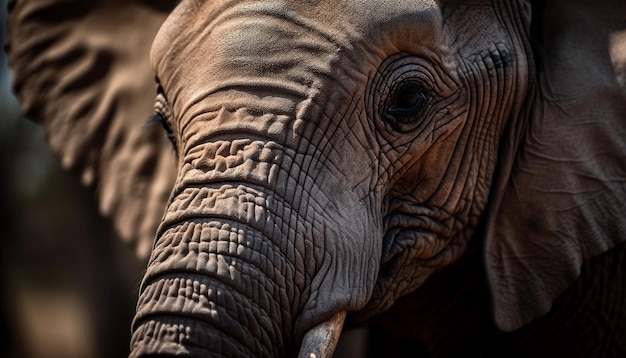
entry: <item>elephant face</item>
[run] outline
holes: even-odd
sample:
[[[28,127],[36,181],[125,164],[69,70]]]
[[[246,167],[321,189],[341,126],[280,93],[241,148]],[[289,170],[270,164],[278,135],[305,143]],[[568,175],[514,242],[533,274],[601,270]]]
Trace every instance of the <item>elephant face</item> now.
[[[182,4],[163,25],[153,45],[151,58],[160,87],[156,108],[171,129],[178,155],[178,176],[157,239],[143,286],[136,323],[136,337],[143,337],[156,324],[153,315],[188,317],[174,322],[195,334],[218,326],[223,333],[232,326],[231,339],[242,342],[249,333],[260,339],[245,348],[268,355],[293,353],[307,330],[342,310],[364,319],[389,307],[396,298],[417,288],[435,270],[457,260],[464,251],[486,205],[501,134],[514,107],[523,99],[525,58],[516,35],[498,25],[496,10],[477,13],[487,26],[468,30],[459,18],[472,9],[461,8],[444,11],[434,2],[410,2],[382,5],[376,12],[366,11],[359,2],[336,2],[333,6],[307,3],[249,2]],[[173,302],[159,300],[173,290],[179,293]],[[239,321],[243,310],[248,324]],[[171,323],[160,330],[173,329]]]
[[[16,1],[13,7],[10,48],[17,86],[26,112],[45,123],[52,144],[67,166],[81,169],[85,183],[97,185],[103,213],[112,216],[120,232],[145,254],[156,235],[133,326],[132,356],[219,353],[229,356],[274,356],[331,352],[347,311],[349,323],[359,323],[389,308],[397,298],[415,290],[434,272],[461,259],[472,239],[482,247],[496,325],[512,331],[548,311],[554,299],[578,277],[581,265],[589,258],[609,249],[626,237],[626,223],[614,220],[626,210],[624,198],[626,137],[623,80],[625,37],[620,35],[624,22],[607,14],[626,14],[582,0],[540,3],[525,1],[397,1],[372,4],[361,1],[183,1],[168,16],[155,38],[149,57],[158,83],[156,117],[168,131],[174,150],[140,120],[146,103],[153,101],[153,75],[147,64],[149,43],[172,5],[165,1],[128,1],[128,11],[120,12],[116,1],[74,4],[69,12],[54,0]],[[64,15],[64,22],[53,25],[45,15],[53,11]],[[594,71],[580,71],[591,63]]]

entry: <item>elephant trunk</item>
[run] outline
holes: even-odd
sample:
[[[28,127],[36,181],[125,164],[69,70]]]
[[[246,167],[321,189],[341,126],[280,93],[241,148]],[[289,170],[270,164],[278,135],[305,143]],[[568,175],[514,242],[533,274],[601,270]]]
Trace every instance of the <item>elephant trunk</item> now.
[[[169,229],[159,239],[156,253],[152,258],[143,284],[136,315],[132,343],[134,356],[145,354],[177,354],[186,353],[192,356],[202,356],[208,354],[196,347],[209,347],[213,350],[221,350],[225,355],[246,356],[268,356],[283,355],[286,348],[283,339],[289,340],[289,313],[283,297],[288,293],[267,283],[271,280],[279,282],[287,280],[273,265],[270,258],[264,257],[262,248],[251,250],[247,243],[256,233],[249,233],[233,221],[213,219],[189,219]],[[256,236],[253,240],[263,240]]]
[[[285,346],[291,339],[291,302],[299,300],[299,293],[284,283],[300,279],[292,263],[285,256],[290,247],[277,248],[268,235],[268,230],[254,219],[256,202],[262,201],[252,188],[223,184],[206,187],[188,187],[173,201],[193,208],[184,212],[170,211],[158,237],[143,284],[134,325],[133,346],[140,350],[133,355],[139,356],[144,353],[175,354],[186,352],[193,356],[207,354],[195,350],[199,347],[212,347],[223,350],[225,355],[248,356],[271,356],[282,355],[293,348]],[[200,204],[213,201],[212,207]]]
[[[338,338],[345,313],[336,314],[336,306],[346,306],[342,300],[332,300],[336,305],[322,304],[317,292],[324,278],[336,276],[324,258],[329,256],[323,243],[329,232],[319,217],[313,219],[302,209],[313,206],[302,192],[298,196],[281,176],[279,166],[285,164],[285,150],[273,142],[256,139],[216,140],[197,146],[189,152],[165,216],[157,234],[156,242],[143,283],[133,326],[132,356],[183,354],[202,356],[208,354],[199,347],[210,347],[212,354],[228,356],[293,356],[300,350],[300,342],[306,342],[300,353],[318,357],[330,355]],[[351,294],[350,290],[339,290],[342,295]]]

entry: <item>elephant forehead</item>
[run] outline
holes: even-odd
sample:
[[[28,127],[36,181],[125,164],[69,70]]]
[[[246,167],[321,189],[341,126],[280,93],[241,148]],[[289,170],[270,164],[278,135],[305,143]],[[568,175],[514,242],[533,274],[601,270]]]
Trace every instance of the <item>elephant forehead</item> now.
[[[337,49],[341,46],[338,40],[329,38],[322,29],[317,28],[311,24],[297,24],[292,21],[285,21],[274,14],[256,13],[251,15],[244,21],[228,21],[217,24],[213,32],[212,40],[206,45],[211,56],[211,61],[205,65],[220,70],[212,74],[222,78],[253,76],[266,76],[273,77],[277,75],[289,79],[296,84],[302,84],[310,86],[316,75],[330,72],[330,65],[336,57]]]
[[[170,101],[176,102],[176,96],[184,102],[193,102],[224,90],[234,90],[239,93],[252,92],[302,99],[310,96],[310,90],[317,88],[320,75],[329,73],[336,55],[339,40],[329,37],[324,28],[305,20],[284,6],[274,2],[258,3],[243,2],[229,7],[205,6],[205,10],[188,17],[188,13],[182,10],[165,23],[153,46],[152,58],[156,73],[168,93]]]
[[[246,72],[280,74],[285,65],[316,58],[318,68],[306,69],[309,73],[325,72],[323,66],[327,66],[338,52],[347,49],[354,49],[364,42],[376,48],[387,47],[399,49],[415,44],[422,47],[440,47],[442,23],[439,7],[433,0],[411,1],[377,2],[355,0],[351,1],[218,1],[197,3],[193,1],[183,2],[166,21],[154,42],[151,57],[158,77],[167,77],[181,69],[192,69],[198,74],[231,76],[235,72],[239,77]],[[272,57],[275,62],[267,63]]]

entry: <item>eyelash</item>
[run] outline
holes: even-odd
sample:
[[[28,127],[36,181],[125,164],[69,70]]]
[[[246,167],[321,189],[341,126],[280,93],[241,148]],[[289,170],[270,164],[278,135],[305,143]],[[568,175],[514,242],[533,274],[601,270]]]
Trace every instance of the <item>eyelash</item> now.
[[[156,112],[150,117],[149,122],[151,124],[160,124],[164,130],[167,138],[172,144],[175,150],[177,150],[176,139],[174,135],[173,131],[168,119],[160,112]]]

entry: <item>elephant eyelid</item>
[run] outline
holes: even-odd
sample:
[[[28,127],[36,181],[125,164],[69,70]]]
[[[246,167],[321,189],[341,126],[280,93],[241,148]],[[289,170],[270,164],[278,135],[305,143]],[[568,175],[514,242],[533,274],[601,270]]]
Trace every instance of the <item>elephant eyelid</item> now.
[[[394,93],[387,101],[387,113],[393,116],[400,116],[419,115],[425,108],[428,102],[430,96],[426,86],[419,82],[410,81],[399,86],[393,91]]]
[[[149,118],[148,123],[149,126],[156,124],[160,124],[165,132],[166,136],[173,146],[174,150],[177,151],[176,139],[173,132],[171,125],[165,115],[164,115],[159,111],[157,111]]]
[[[432,100],[432,92],[427,84],[419,78],[408,78],[391,85],[388,94],[380,103],[379,112],[380,117],[392,127],[396,131],[403,133],[409,132],[417,127],[422,121]]]
[[[150,118],[148,123],[153,124],[159,123],[165,131],[166,136],[172,145],[174,150],[177,154],[178,150],[177,149],[176,136],[175,138],[173,127],[169,119],[173,117],[172,116],[168,102],[165,95],[165,91],[157,80],[157,94],[155,104],[155,110],[154,114]]]

